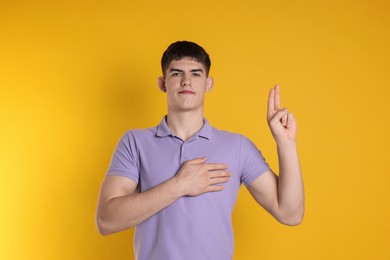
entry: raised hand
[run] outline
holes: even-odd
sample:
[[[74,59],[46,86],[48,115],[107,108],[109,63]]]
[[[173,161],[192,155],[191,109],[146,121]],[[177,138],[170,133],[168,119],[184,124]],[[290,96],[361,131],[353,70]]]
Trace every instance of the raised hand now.
[[[270,129],[275,140],[278,144],[282,144],[290,142],[295,142],[296,140],[297,126],[295,118],[292,113],[288,112],[287,108],[280,109],[280,89],[279,85],[277,85],[269,91],[267,119]]]

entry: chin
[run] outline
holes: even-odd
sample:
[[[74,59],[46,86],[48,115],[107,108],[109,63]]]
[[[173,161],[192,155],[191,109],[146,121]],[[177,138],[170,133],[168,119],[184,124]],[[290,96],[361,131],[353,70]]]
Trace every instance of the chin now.
[[[199,110],[199,107],[193,106],[179,106],[177,107],[173,110],[180,112],[184,112],[195,111]]]

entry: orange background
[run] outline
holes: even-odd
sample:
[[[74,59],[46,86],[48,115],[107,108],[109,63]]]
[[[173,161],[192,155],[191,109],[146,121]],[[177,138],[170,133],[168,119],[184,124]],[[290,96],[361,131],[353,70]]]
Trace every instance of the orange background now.
[[[282,104],[295,113],[299,126],[298,143],[306,190],[306,212],[303,224],[297,227],[282,226],[255,203],[246,190],[242,188],[233,216],[235,235],[235,259],[390,259],[389,235],[390,201],[389,133],[390,63],[390,6],[388,1],[202,1],[189,2],[177,1],[43,1],[0,1],[0,170],[1,174],[0,201],[0,259],[133,259],[132,230],[105,237],[99,235],[93,222],[99,189],[117,142],[126,129],[150,127],[158,124],[166,110],[164,94],[158,90],[156,80],[161,73],[159,64],[162,53],[171,42],[184,39],[194,41],[206,48],[212,59],[211,75],[215,78],[215,87],[206,99],[206,117],[215,127],[245,134],[258,145],[272,168],[277,171],[276,147],[268,128],[265,115],[268,89],[278,82],[281,86]]]

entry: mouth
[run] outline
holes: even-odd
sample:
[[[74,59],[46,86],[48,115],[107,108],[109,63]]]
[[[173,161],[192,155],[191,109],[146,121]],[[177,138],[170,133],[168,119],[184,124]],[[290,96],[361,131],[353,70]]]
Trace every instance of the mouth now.
[[[187,90],[182,91],[178,92],[180,94],[195,94],[195,92]]]

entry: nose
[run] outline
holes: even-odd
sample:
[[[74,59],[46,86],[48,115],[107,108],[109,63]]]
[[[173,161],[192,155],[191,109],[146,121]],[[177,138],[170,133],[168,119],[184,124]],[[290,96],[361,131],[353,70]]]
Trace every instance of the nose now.
[[[187,86],[191,86],[191,79],[190,75],[189,75],[186,73],[185,72],[182,78],[181,85],[183,87]]]

